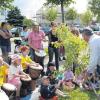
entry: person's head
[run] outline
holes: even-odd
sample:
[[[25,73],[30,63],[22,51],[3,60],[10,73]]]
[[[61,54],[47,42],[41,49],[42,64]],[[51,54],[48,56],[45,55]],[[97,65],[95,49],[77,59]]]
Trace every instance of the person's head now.
[[[1,24],[1,28],[8,30],[6,29],[8,29],[8,25],[10,25],[6,22],[2,22]]]
[[[58,25],[54,22],[51,22],[51,27],[56,27]]]
[[[55,22],[51,22],[51,25],[52,31],[56,29],[55,28],[57,27],[57,24]]]
[[[29,53],[29,47],[27,46],[22,46],[20,49],[23,56],[27,56]]]
[[[53,71],[55,70],[55,64],[53,62],[49,62],[48,65],[48,70]]]
[[[35,32],[39,32],[39,24],[37,23],[33,23],[32,28],[33,31]]]
[[[76,36],[79,36],[80,33],[78,28],[71,28],[71,33]]]
[[[43,76],[41,80],[42,84],[45,85],[49,85],[50,83],[49,77],[47,76]]]
[[[27,32],[28,28],[27,30],[27,26],[23,26],[23,31]]]
[[[21,65],[21,59],[19,55],[15,54],[11,57],[12,61],[11,59],[13,65],[17,66]]]
[[[90,37],[93,35],[93,31],[90,29],[87,28],[83,30],[82,35],[83,39],[87,42],[89,42]]]

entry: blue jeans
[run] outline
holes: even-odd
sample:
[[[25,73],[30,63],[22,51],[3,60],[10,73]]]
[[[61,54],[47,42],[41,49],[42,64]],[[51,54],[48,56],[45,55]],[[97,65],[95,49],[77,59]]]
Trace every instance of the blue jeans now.
[[[53,60],[53,54],[55,54],[55,61],[56,69],[59,70],[59,49],[54,47],[48,47],[49,58],[49,62],[52,62]]]

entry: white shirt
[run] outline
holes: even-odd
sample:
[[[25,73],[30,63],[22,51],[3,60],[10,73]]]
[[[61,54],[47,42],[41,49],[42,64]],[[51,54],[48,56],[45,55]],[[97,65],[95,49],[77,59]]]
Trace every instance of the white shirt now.
[[[93,73],[95,70],[98,64],[99,66],[100,64],[100,36],[94,35],[92,36],[91,37],[89,41],[90,57],[89,62],[89,64],[87,70],[89,73]]]
[[[16,67],[13,65],[11,65],[8,72],[8,79],[12,79],[16,73],[17,74],[18,74],[23,71],[22,66],[20,66],[20,65]]]

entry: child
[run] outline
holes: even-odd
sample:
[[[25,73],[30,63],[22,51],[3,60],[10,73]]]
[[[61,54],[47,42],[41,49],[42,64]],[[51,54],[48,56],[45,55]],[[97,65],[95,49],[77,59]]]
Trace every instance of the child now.
[[[2,57],[0,57],[0,86],[2,86],[4,82],[5,83],[7,80],[7,71],[9,67],[9,65],[5,62],[4,62]]]
[[[55,86],[50,84],[49,77],[48,76],[44,76],[42,79],[42,83],[40,89],[41,99],[39,100],[48,100],[48,99],[52,100],[50,99],[54,100],[58,100],[56,94],[57,94],[61,96],[66,97],[67,95],[62,92],[63,91],[58,90]]]
[[[17,98],[19,98],[20,94],[20,89],[21,85],[20,78],[24,78],[28,76],[23,72],[21,65],[21,59],[19,55],[14,54],[11,58],[12,59],[12,63],[9,69],[8,79],[8,83],[15,85],[17,89],[16,94]]]
[[[64,72],[63,85],[64,86],[69,90],[73,89],[75,86],[73,83],[75,77],[74,76],[73,72],[69,69],[68,70]]]
[[[46,72],[46,76],[48,76],[50,80],[51,85],[52,84],[56,84],[57,82],[55,75],[56,73],[55,68],[56,68],[54,63],[53,62],[49,62],[51,63],[48,63],[48,67]]]
[[[25,46],[22,46],[21,49],[21,54],[22,52],[21,58],[21,62],[23,70],[25,73],[28,73],[28,67],[35,64],[35,61],[34,63],[28,55],[29,53],[29,47]]]
[[[65,69],[62,65],[61,67],[60,65],[59,72],[57,75],[56,79],[61,80],[65,77],[64,76]]]

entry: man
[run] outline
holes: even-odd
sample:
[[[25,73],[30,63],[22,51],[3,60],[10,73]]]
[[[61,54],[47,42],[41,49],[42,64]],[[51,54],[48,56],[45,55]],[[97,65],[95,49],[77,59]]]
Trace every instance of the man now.
[[[89,66],[88,64],[87,70],[87,74],[90,75],[94,73],[96,69],[100,69],[100,36],[98,36],[92,33],[94,32],[90,29],[84,29],[83,32],[82,37],[83,35],[83,39],[87,42],[88,42],[90,53]]]
[[[8,60],[8,53],[11,52],[11,44],[10,39],[12,36],[13,35],[9,32],[8,27],[8,23],[7,22],[3,22],[1,23],[0,34],[0,46],[2,53],[2,57],[4,58],[4,62],[5,60],[8,64],[9,61]]]

